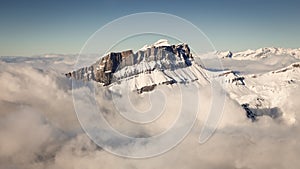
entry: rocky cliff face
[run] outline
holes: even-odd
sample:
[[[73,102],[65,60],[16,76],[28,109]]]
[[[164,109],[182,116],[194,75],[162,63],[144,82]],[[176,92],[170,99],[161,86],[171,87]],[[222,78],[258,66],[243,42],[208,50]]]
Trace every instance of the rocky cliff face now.
[[[116,76],[114,76],[115,73],[122,69],[122,73],[116,77],[119,78],[123,78],[133,76],[140,73],[145,72],[150,72],[156,69],[161,70],[167,69],[172,70],[179,68],[187,67],[191,65],[193,57],[187,44],[179,44],[177,45],[163,45],[157,46],[153,45],[143,49],[139,50],[135,53],[131,50],[124,51],[120,52],[112,52],[105,56],[100,59],[90,66],[86,67],[67,73],[66,76],[70,78],[86,80],[94,80],[101,83],[105,85],[109,85],[114,81]],[[132,67],[129,70],[128,67]]]

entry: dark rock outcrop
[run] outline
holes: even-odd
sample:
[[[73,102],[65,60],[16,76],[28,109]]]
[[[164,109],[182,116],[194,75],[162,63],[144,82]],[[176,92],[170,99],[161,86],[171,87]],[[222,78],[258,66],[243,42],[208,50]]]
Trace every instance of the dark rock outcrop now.
[[[109,85],[113,80],[113,74],[117,71],[127,66],[130,66],[141,63],[142,61],[149,62],[153,61],[155,62],[161,60],[167,60],[167,63],[172,63],[170,64],[164,64],[160,65],[160,68],[167,69],[175,69],[179,67],[184,67],[192,65],[191,61],[193,58],[188,45],[186,44],[178,44],[180,45],[160,46],[151,46],[144,50],[140,50],[135,53],[134,54],[132,50],[128,50],[120,52],[112,52],[105,56],[100,59],[90,66],[79,69],[65,74],[69,78],[84,80],[93,80],[99,82],[104,84],[102,85]],[[131,76],[142,72],[132,72],[134,73],[127,76]],[[175,61],[177,60],[183,60],[182,64]],[[142,70],[145,71],[154,71],[150,69],[151,70]],[[177,65],[172,64],[174,61]],[[148,90],[147,88],[143,90]]]
[[[233,55],[231,51],[229,51],[227,55],[226,54],[225,58],[232,58]]]
[[[247,119],[248,118],[252,120],[252,122],[253,122],[257,121],[259,116],[268,116],[274,119],[278,118],[282,116],[282,112],[280,108],[276,107],[270,108],[250,108],[249,104],[247,103],[241,105],[246,112]]]

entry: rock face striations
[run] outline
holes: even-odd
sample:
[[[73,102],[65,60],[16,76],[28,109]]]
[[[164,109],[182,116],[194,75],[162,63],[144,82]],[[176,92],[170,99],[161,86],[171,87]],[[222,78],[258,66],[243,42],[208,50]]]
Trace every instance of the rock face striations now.
[[[93,80],[99,82],[104,84],[102,85],[109,85],[117,79],[121,79],[136,75],[140,73],[146,72],[151,73],[151,71],[158,70],[162,71],[167,70],[174,70],[178,68],[182,68],[186,67],[191,66],[193,58],[188,45],[186,44],[170,45],[165,42],[163,44],[161,39],[159,45],[155,45],[145,47],[139,50],[135,54],[132,50],[128,50],[120,52],[112,52],[103,57],[90,66],[86,67],[67,73],[66,76],[70,78],[84,80]]]

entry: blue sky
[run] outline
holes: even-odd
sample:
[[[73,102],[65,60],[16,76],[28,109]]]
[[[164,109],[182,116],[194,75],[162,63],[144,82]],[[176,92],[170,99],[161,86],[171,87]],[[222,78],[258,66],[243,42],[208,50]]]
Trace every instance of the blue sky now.
[[[208,36],[215,46],[217,50],[228,50],[237,51],[252,48],[252,49],[271,46],[277,47],[296,48],[300,48],[300,1],[264,0],[235,0],[223,1],[219,0],[201,1],[190,1],[184,0],[162,1],[150,0],[146,1],[136,0],[128,0],[118,1],[114,0],[96,1],[70,1],[60,0],[46,1],[34,0],[20,1],[9,0],[0,2],[0,56],[17,55],[23,56],[50,53],[60,53],[64,54],[73,53],[78,53],[85,42],[94,32],[107,23],[122,16],[139,12],[161,12],[173,14],[186,19],[190,21],[198,27]]]

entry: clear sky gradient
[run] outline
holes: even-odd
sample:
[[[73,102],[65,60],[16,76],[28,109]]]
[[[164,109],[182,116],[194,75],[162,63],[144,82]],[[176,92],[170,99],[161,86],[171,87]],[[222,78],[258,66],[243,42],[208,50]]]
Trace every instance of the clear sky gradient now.
[[[23,1],[7,0],[0,3],[0,56],[4,56],[17,55],[21,56],[51,53],[71,54],[78,53],[85,42],[94,32],[107,23],[122,16],[139,12],[160,12],[173,14],[186,19],[190,21],[198,27],[208,36],[215,46],[217,50],[230,50],[235,51],[244,50],[249,48],[253,49],[272,46],[276,47],[295,48],[300,48],[300,1],[266,0],[233,0],[225,1],[219,0],[195,1],[179,0],[181,1],[171,0],[165,1],[149,0],[145,1],[139,0],[124,0],[120,1],[112,0],[76,1],[54,0],[50,1],[32,0]]]

